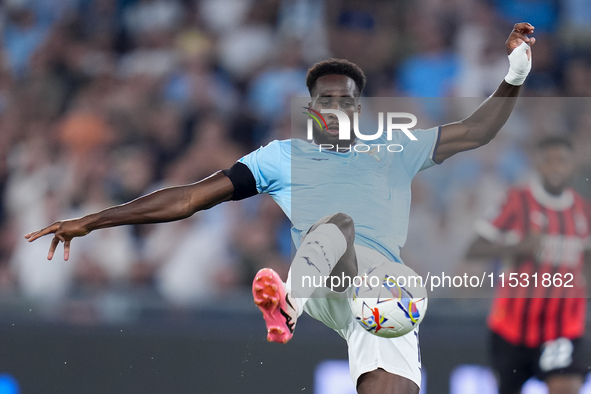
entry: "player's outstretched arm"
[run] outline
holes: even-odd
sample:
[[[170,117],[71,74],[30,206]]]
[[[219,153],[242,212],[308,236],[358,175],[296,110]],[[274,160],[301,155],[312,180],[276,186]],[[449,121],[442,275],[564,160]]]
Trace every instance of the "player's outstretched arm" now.
[[[435,161],[440,162],[459,152],[474,149],[490,142],[505,123],[514,107],[520,88],[531,68],[531,47],[535,42],[535,38],[526,36],[533,33],[534,28],[531,24],[523,22],[515,25],[505,44],[509,58],[510,66],[508,74],[491,97],[485,100],[473,114],[464,120],[442,126],[439,144],[436,152]]]
[[[54,234],[47,258],[52,259],[57,246],[60,242],[64,242],[64,259],[68,261],[72,238],[83,236],[94,230],[123,225],[167,222],[186,218],[201,210],[207,209],[232,198],[234,190],[231,180],[220,171],[196,183],[162,189],[136,199],[127,203],[111,207],[101,211],[80,218],[61,221],[56,222],[40,230],[24,235],[31,242],[47,234]]]

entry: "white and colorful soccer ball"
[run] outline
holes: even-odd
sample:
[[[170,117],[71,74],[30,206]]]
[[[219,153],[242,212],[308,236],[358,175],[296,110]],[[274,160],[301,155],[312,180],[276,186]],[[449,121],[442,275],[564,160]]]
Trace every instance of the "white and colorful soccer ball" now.
[[[426,289],[422,280],[411,268],[405,265],[396,263],[386,263],[370,269],[359,277],[358,283],[354,284],[350,305],[353,315],[360,325],[368,332],[381,337],[392,338],[404,335],[414,330],[422,321],[426,313],[428,302]]]

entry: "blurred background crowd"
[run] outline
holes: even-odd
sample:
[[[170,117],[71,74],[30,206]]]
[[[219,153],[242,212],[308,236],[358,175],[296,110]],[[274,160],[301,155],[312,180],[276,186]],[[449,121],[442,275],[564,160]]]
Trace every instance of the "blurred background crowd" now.
[[[197,181],[231,164],[243,155],[273,139],[290,138],[290,97],[307,95],[305,76],[309,65],[331,56],[350,59],[368,74],[367,96],[452,97],[487,97],[498,85],[508,68],[504,42],[514,23],[527,20],[536,27],[535,65],[521,93],[537,103],[511,119],[504,132],[491,145],[421,174],[415,182],[409,239],[403,254],[408,264],[424,273],[433,267],[463,270],[463,249],[472,236],[472,223],[491,202],[493,193],[528,177],[532,169],[527,150],[538,135],[564,132],[576,140],[581,170],[575,186],[589,198],[591,107],[583,97],[591,96],[591,3],[586,0],[424,0],[416,1],[278,0],[4,0],[0,6],[0,258],[0,294],[3,304],[27,299],[48,315],[84,322],[117,316],[117,303],[134,299],[182,308],[238,294],[248,294],[253,274],[267,265],[286,275],[291,256],[290,223],[267,195],[220,206],[183,221],[158,225],[121,227],[98,231],[73,242],[71,259],[64,263],[61,245],[52,262],[46,260],[50,237],[28,244],[22,236],[59,219],[76,217],[130,200],[158,188]]]

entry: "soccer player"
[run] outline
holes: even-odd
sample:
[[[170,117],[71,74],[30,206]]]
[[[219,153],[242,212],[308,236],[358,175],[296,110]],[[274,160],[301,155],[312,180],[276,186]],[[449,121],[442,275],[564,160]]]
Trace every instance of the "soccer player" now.
[[[181,219],[225,201],[242,199],[261,193],[269,193],[292,221],[294,242],[298,248],[285,285],[273,270],[262,269],[253,281],[253,295],[266,320],[269,341],[286,342],[291,338],[297,318],[304,310],[338,332],[348,343],[351,374],[359,393],[419,393],[421,375],[416,332],[394,339],[386,339],[367,333],[353,318],[348,305],[346,286],[333,288],[294,286],[294,278],[326,276],[336,277],[357,275],[367,267],[384,262],[401,262],[399,253],[406,237],[410,204],[410,183],[416,173],[457,153],[484,145],[494,137],[511,113],[520,89],[531,67],[531,46],[536,40],[527,36],[535,30],[528,22],[515,25],[506,42],[510,65],[508,74],[495,92],[469,117],[461,121],[425,130],[413,131],[418,141],[412,141],[402,134],[399,141],[404,151],[396,153],[382,151],[376,155],[348,150],[338,151],[336,145],[345,146],[356,142],[339,140],[337,115],[326,115],[327,127],[314,129],[314,143],[299,140],[275,141],[245,156],[229,169],[220,171],[197,183],[163,189],[124,204],[76,219],[61,221],[25,236],[29,241],[54,233],[48,256],[51,260],[59,243],[64,242],[64,259],[68,258],[72,239],[98,229],[120,225],[164,222]],[[305,80],[310,93],[310,111],[340,110],[352,118],[361,108],[359,102],[365,83],[365,76],[357,66],[345,60],[331,59],[312,65]],[[319,152],[319,144],[333,145],[336,149]],[[307,163],[294,170],[292,164]]]
[[[579,394],[586,368],[582,364],[586,300],[582,279],[585,249],[590,231],[583,198],[567,186],[575,168],[573,147],[570,141],[561,137],[548,137],[538,142],[534,159],[538,176],[527,185],[510,189],[505,201],[492,219],[479,221],[476,227],[479,237],[471,244],[467,253],[467,258],[503,258],[510,263],[506,272],[516,274],[517,286],[511,287],[508,282],[499,288],[488,319],[491,336],[492,365],[499,381],[500,394],[519,394],[524,383],[533,375],[547,383],[550,394]],[[558,273],[563,282],[553,281]],[[544,282],[544,275],[551,279]]]

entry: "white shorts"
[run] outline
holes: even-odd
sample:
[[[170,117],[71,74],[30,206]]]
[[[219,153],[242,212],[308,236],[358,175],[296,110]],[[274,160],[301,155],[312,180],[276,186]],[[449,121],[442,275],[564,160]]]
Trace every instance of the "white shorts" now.
[[[368,332],[353,318],[349,305],[349,291],[338,293],[324,287],[315,290],[312,296],[305,304],[304,309],[308,314],[336,331],[347,341],[348,347],[350,374],[355,384],[362,374],[381,368],[391,373],[409,379],[421,387],[421,366],[418,342],[418,328],[403,336],[396,338],[382,338]],[[355,244],[359,273],[365,272],[370,268],[384,262],[395,264],[378,252],[366,247]]]

